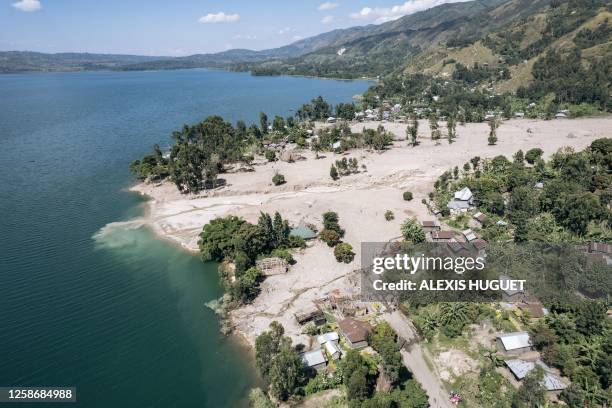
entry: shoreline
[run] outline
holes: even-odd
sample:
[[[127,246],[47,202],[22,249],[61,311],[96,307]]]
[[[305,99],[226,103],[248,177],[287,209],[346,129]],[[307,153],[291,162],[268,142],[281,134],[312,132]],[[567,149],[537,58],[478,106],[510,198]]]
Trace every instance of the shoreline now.
[[[503,122],[498,131],[498,145],[487,146],[488,125],[484,122],[457,127],[458,137],[451,146],[444,139],[437,144],[430,140],[428,125],[422,120],[419,130],[420,145],[413,148],[403,141],[405,124],[381,123],[398,138],[389,150],[381,153],[360,149],[341,154],[325,152],[319,160],[308,150],[298,152],[306,159],[290,163],[280,161],[256,165],[253,172],[236,172],[223,174],[228,184],[220,189],[186,196],[179,193],[173,184],[166,181],[158,186],[142,183],[134,184],[129,190],[151,198],[145,202],[144,224],[151,227],[155,234],[176,244],[193,255],[197,250],[197,238],[204,224],[218,216],[235,215],[255,223],[260,211],[271,212],[278,211],[293,224],[309,222],[321,227],[321,214],[326,211],[337,211],[340,217],[340,225],[346,229],[345,241],[352,245],[357,256],[351,264],[339,264],[333,256],[333,249],[318,241],[294,255],[297,262],[286,274],[269,277],[261,283],[261,294],[251,303],[229,311],[227,318],[231,323],[232,331],[253,347],[255,337],[267,328],[271,320],[278,320],[296,344],[309,341],[293,318],[294,314],[332,291],[357,294],[357,286],[351,279],[352,273],[358,266],[361,242],[386,241],[398,236],[400,223],[406,218],[433,219],[420,199],[426,198],[438,176],[455,165],[460,167],[473,156],[488,158],[501,154],[511,157],[518,149],[543,148],[545,157],[549,157],[560,148],[570,145],[579,151],[598,138],[611,136],[612,116],[547,121],[527,119],[515,119]],[[329,176],[329,165],[343,157],[356,157],[367,169],[334,182]],[[271,177],[277,171],[286,176],[287,184],[276,187],[271,184]],[[376,128],[381,122],[364,122],[350,125],[355,129]],[[397,217],[391,221],[385,221],[382,214],[391,209]],[[403,201],[402,192],[406,190],[413,191],[413,201]]]

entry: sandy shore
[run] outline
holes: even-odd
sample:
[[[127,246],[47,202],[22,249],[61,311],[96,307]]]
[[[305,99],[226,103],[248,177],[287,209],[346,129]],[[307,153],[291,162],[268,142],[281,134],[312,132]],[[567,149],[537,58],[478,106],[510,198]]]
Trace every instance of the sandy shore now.
[[[530,120],[512,120],[503,122],[498,130],[497,146],[487,146],[488,125],[484,123],[457,126],[458,139],[451,146],[444,139],[437,145],[429,139],[429,129],[425,120],[420,123],[420,145],[414,149],[404,141],[395,141],[392,149],[380,154],[361,150],[350,151],[346,156],[355,158],[367,167],[366,171],[334,181],[329,176],[330,165],[343,156],[329,153],[316,161],[310,150],[300,153],[307,159],[296,163],[275,162],[256,165],[254,172],[223,174],[228,185],[216,191],[187,196],[179,194],[174,185],[167,183],[157,187],[150,184],[138,184],[131,189],[151,197],[145,221],[159,235],[178,243],[189,250],[196,251],[198,235],[204,224],[213,218],[233,214],[255,223],[260,211],[271,212],[278,211],[293,224],[303,221],[321,225],[321,213],[331,210],[338,212],[341,226],[346,229],[345,241],[352,244],[357,254],[354,262],[348,265],[336,263],[331,248],[318,242],[295,256],[297,262],[286,275],[272,277],[263,282],[261,295],[251,304],[233,311],[231,316],[237,332],[253,345],[255,337],[273,320],[280,321],[294,341],[307,344],[308,337],[301,334],[293,314],[335,288],[347,294],[357,289],[351,272],[359,267],[359,247],[361,242],[390,240],[400,235],[400,225],[408,215],[431,220],[421,200],[432,190],[434,182],[439,175],[455,166],[461,166],[473,156],[488,158],[501,154],[509,157],[519,149],[542,148],[547,157],[563,146],[570,146],[578,150],[585,148],[596,138],[612,137],[612,117],[546,121]],[[382,123],[399,138],[404,138],[406,125],[397,123]],[[284,175],[288,183],[274,187],[271,180],[276,170]],[[354,130],[378,127],[379,122],[354,124]],[[415,198],[410,202],[403,201],[402,192],[406,190],[412,191]],[[395,212],[395,220],[388,222],[382,217],[387,209]]]

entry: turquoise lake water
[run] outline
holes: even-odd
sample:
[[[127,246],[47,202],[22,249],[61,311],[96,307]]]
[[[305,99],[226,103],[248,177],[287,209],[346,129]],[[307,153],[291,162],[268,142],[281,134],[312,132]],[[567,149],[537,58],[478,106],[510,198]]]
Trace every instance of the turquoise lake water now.
[[[236,342],[219,334],[217,317],[206,304],[222,295],[214,263],[209,265],[157,238],[133,220],[143,212],[143,199],[125,190],[133,181],[127,169],[128,163],[148,152],[155,142],[166,148],[171,131],[215,113],[233,122],[241,118],[249,123],[257,120],[259,111],[288,116],[290,110],[320,94],[333,103],[349,100],[366,89],[369,82],[324,80],[286,77],[253,77],[248,74],[201,70],[178,71],[64,73],[0,75],[0,386],[77,386],[77,403],[69,406],[96,407],[231,407],[244,405],[247,392],[258,381],[248,352]]]

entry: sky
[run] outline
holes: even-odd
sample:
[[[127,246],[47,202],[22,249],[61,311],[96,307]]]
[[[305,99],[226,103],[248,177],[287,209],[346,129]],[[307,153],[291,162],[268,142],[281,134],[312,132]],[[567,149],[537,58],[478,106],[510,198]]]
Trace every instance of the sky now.
[[[0,51],[23,50],[46,52],[81,52],[176,56],[215,52],[236,48],[244,48],[258,50],[278,47],[308,37],[335,29],[368,24],[378,24],[441,4],[467,0],[334,0],[330,1],[292,0],[256,0],[246,1],[228,0],[222,1],[200,0],[0,0]]]

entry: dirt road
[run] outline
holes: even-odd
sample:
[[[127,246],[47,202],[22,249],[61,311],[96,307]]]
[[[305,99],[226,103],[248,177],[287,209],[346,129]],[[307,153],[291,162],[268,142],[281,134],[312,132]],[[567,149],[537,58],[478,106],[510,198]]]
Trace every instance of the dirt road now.
[[[429,397],[430,406],[433,408],[454,408],[449,399],[448,393],[444,388],[438,376],[430,369],[425,360],[421,346],[416,342],[408,346],[408,351],[401,350],[402,357],[404,365],[412,372],[416,380],[420,383],[427,393]],[[394,311],[393,313],[385,315],[385,318],[397,333],[401,337],[409,343],[416,337],[416,332],[410,320],[403,314],[399,311]]]

